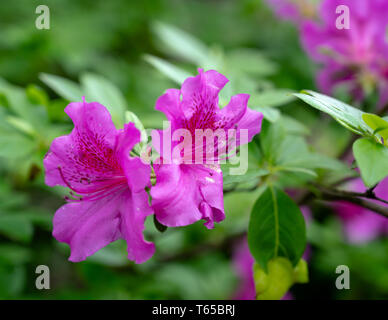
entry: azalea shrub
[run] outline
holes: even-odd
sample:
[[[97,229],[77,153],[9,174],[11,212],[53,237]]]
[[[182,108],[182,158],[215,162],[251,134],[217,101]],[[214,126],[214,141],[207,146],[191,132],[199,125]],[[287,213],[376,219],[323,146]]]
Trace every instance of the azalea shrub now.
[[[26,22],[24,16],[40,3],[32,1],[0,5],[5,38],[1,39],[0,90],[0,298],[103,299],[244,299],[250,300],[331,298],[335,299],[386,298],[388,290],[388,98],[388,19],[388,2],[381,0],[308,0],[180,1],[166,0],[133,2],[54,2],[50,4],[52,28],[42,31]],[[36,266],[45,265],[50,269],[50,290],[36,290]],[[338,288],[339,266],[346,266],[350,273],[350,288]]]

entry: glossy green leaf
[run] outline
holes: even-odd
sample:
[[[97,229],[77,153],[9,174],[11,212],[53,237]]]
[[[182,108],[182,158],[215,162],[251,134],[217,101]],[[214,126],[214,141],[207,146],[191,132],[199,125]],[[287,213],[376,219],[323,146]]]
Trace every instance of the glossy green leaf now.
[[[355,133],[364,136],[371,136],[373,132],[364,122],[362,119],[363,112],[353,107],[335,99],[328,96],[317,93],[313,91],[303,91],[302,93],[294,94],[294,95],[307,103],[315,108],[328,114],[334,118],[338,122],[345,127]]]
[[[353,145],[353,152],[358,166],[360,170],[362,179],[367,187],[372,187],[382,180],[388,176],[388,148],[370,139],[366,138],[362,138],[357,140]]]
[[[362,117],[366,124],[372,129],[374,133],[378,133],[384,140],[385,143],[387,143],[388,137],[388,121],[387,121],[380,117],[374,114],[365,113]]]
[[[271,259],[282,256],[290,260],[294,266],[298,263],[304,251],[306,244],[306,237],[305,222],[302,214],[299,208],[286,193],[274,187],[270,186],[257,200],[251,213],[248,231],[248,242],[250,250],[257,263],[267,272],[268,263]]]

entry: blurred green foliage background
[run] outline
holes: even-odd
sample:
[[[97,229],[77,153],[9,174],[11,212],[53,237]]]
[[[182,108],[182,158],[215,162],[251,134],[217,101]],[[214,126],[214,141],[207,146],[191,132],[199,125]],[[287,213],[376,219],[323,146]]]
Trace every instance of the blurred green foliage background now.
[[[264,111],[268,121],[278,117],[278,105],[282,105],[281,113],[298,121],[298,130],[307,129],[307,137],[321,153],[331,156],[338,154],[349,136],[347,132],[301,103],[290,98],[280,101],[270,93],[283,88],[294,90],[314,89],[314,67],[301,49],[297,30],[293,25],[277,20],[261,0],[152,0],[139,1],[117,0],[113,1],[99,0],[68,1],[61,0],[0,1],[0,298],[5,299],[228,299],[233,298],[239,283],[232,259],[238,236],[246,229],[251,208],[260,191],[229,193],[225,196],[226,220],[209,232],[200,222],[189,227],[169,229],[162,234],[155,229],[152,220],[147,222],[147,238],[156,242],[157,254],[144,265],[136,265],[126,259],[125,242],[119,241],[110,245],[84,262],[76,264],[66,261],[69,254],[67,246],[58,243],[51,235],[53,213],[64,203],[65,190],[59,187],[51,189],[45,186],[42,161],[52,139],[71,130],[71,123],[62,110],[77,90],[103,100],[112,92],[100,93],[107,83],[114,86],[113,95],[122,101],[123,108],[134,112],[147,127],[159,127],[164,115],[153,110],[156,98],[168,88],[177,86],[176,80],[186,73],[194,73],[198,65],[216,67],[233,81],[235,87],[226,93],[237,91],[253,94],[256,104],[268,107]],[[314,220],[309,226],[308,237],[311,248],[309,284],[294,286],[291,291],[295,299],[328,299],[381,298],[388,297],[388,241],[382,238],[356,247],[345,242],[339,220],[332,210],[319,207],[313,209]],[[338,291],[335,287],[335,267],[342,264],[349,265],[351,272],[351,290]],[[49,266],[51,273],[51,290],[35,289],[35,268],[41,264]],[[50,30],[35,29],[35,7],[45,3],[50,9]],[[184,43],[168,40],[169,35],[174,37],[175,27],[202,41],[205,48],[196,43],[197,55]],[[179,65],[181,69],[170,72],[170,78],[155,68],[167,61]],[[54,90],[56,79],[46,74],[59,76],[60,89]],[[71,80],[68,88],[63,86],[62,77]],[[81,88],[72,86],[81,82]]]

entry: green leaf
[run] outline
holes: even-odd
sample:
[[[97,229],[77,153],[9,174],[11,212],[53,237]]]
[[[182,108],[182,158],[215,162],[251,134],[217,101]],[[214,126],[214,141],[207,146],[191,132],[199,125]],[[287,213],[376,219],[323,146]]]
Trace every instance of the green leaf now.
[[[264,157],[270,164],[275,165],[282,151],[279,147],[283,142],[287,134],[286,130],[283,125],[282,125],[277,122],[276,125],[272,125],[267,121],[263,121],[262,126],[262,130],[259,137],[260,141],[260,147]]]
[[[291,117],[287,116],[283,114],[281,117],[281,120],[285,128],[286,127],[287,128],[287,132],[291,134],[298,135],[306,135],[310,134],[310,132],[309,128],[297,120]]]
[[[6,158],[13,159],[22,158],[30,155],[37,147],[36,142],[21,134],[15,133],[11,133],[3,134],[3,132],[0,136],[0,157],[4,157]]]
[[[250,250],[257,263],[267,272],[268,262],[272,259],[280,256],[285,257],[290,260],[293,266],[297,264],[301,257],[305,249],[306,243],[306,237],[305,222],[302,213],[298,207],[287,194],[276,188],[270,186],[258,199],[252,211],[249,224],[248,233],[248,242]]]
[[[379,182],[388,176],[388,148],[370,139],[366,138],[362,138],[357,140],[353,145],[353,152],[363,180],[365,185],[370,188],[375,186]]]
[[[384,140],[384,143],[387,144],[388,136],[388,122],[382,118],[374,114],[364,113],[366,114],[363,114],[362,118],[368,126],[372,129],[374,133],[378,133]]]
[[[14,127],[22,132],[28,134],[26,135],[34,136],[34,135],[36,132],[30,123],[21,118],[12,116],[8,116],[7,118],[6,116],[6,121]]]
[[[19,241],[27,242],[31,240],[33,233],[33,228],[31,222],[17,215],[13,215],[0,215],[0,233],[12,239]]]
[[[26,89],[15,86],[0,78],[0,93],[5,94],[7,107],[11,109],[16,115],[32,125],[38,128],[42,127],[42,124],[45,124],[47,119],[47,114],[45,108],[42,106],[33,105],[27,96]]]
[[[307,283],[309,280],[308,271],[308,267],[307,262],[303,259],[302,258],[294,269],[294,273],[295,281],[298,283]]]
[[[298,173],[303,173],[309,175],[313,177],[318,177],[317,173],[312,170],[304,168],[294,166],[286,167],[288,166],[284,166],[282,167],[278,167],[277,166],[278,170],[282,171]]]
[[[294,268],[289,260],[283,257],[276,257],[278,258],[271,259],[268,264],[268,272],[265,272],[258,264],[254,264],[254,278],[257,300],[280,300],[289,290],[292,285],[296,283],[308,283],[308,273],[307,264],[302,258]]]
[[[208,64],[209,56],[209,51],[205,44],[188,33],[171,25],[159,22],[154,22],[152,26],[153,31],[158,37],[161,41],[164,48],[167,53],[176,56],[199,66],[202,66]]]
[[[369,136],[373,135],[373,131],[366,125],[362,119],[363,112],[353,107],[335,99],[312,91],[304,91],[298,94],[293,94],[315,108],[328,114],[334,118],[338,122],[343,126],[349,130],[357,134],[364,136]]]
[[[180,68],[160,58],[150,55],[145,55],[144,57],[145,61],[146,61],[158,70],[167,77],[178,84],[182,84],[184,80],[188,77],[192,76],[191,74]]]
[[[287,104],[295,99],[293,95],[291,90],[281,89],[269,89],[271,90],[266,90],[260,93],[256,93],[252,94],[248,105],[254,106],[265,107],[276,107]]]
[[[118,128],[122,128],[124,123],[124,113],[127,108],[127,104],[125,98],[117,87],[111,82],[105,78],[99,75],[88,73],[82,75],[80,80],[83,88],[86,92],[86,98],[92,101],[96,101],[105,106],[109,111],[112,117],[113,121]]]
[[[39,105],[47,105],[49,101],[48,95],[47,94],[44,90],[39,87],[35,85],[28,85],[26,89],[26,94],[31,103]]]
[[[246,173],[247,174],[241,175],[232,175],[224,174],[223,180],[223,184],[225,185],[232,184],[243,183],[251,181],[258,178],[269,174],[269,171],[265,169],[258,169],[256,170],[251,170]]]
[[[277,109],[269,107],[251,107],[251,109],[258,111],[262,113],[265,119],[273,123],[279,120],[281,115],[279,111]]]
[[[81,101],[84,94],[78,84],[72,81],[59,76],[41,73],[39,77],[41,81],[49,87],[61,97],[69,101]]]
[[[226,58],[226,62],[227,68],[240,73],[248,73],[257,75],[262,76],[268,76],[273,74],[277,71],[277,66],[273,62],[268,59],[258,50],[241,48],[242,49],[237,49],[227,54]]]
[[[0,261],[1,263],[5,263],[13,265],[17,265],[22,264],[26,262],[30,259],[30,252],[26,248],[13,244],[0,244]]]

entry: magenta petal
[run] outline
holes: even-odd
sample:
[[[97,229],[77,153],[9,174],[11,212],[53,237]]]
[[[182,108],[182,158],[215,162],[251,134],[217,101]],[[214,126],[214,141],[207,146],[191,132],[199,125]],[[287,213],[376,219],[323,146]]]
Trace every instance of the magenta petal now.
[[[164,113],[165,113],[166,116],[168,120],[172,121],[173,119],[180,118],[182,114],[182,112],[180,108],[180,90],[176,89],[168,89],[163,95],[158,98],[155,105],[155,109]]]
[[[120,174],[121,169],[117,162],[114,153],[117,131],[114,126],[109,113],[105,107],[97,103],[89,103],[81,102],[79,103],[72,103],[67,106],[65,110],[67,114],[71,117],[74,123],[74,128],[70,135],[59,137],[54,140],[44,160],[44,164],[46,173],[46,183],[50,186],[58,185],[67,186],[82,192],[87,192],[98,186],[104,185],[107,180]]]
[[[216,170],[207,168],[202,165],[165,165],[155,166],[156,180],[156,185],[151,189],[152,203],[157,219],[164,225],[172,227],[189,225],[201,219],[207,220],[205,224],[208,228],[212,228],[215,222],[221,222],[224,218],[222,179],[222,172],[218,169]]]
[[[226,128],[233,128],[234,124],[238,122],[244,115],[246,113],[247,109],[248,102],[250,95],[246,94],[238,94],[233,96],[232,96],[230,101],[220,112],[220,116],[225,119],[227,119],[227,121],[225,125]]]
[[[46,173],[46,183],[51,186],[58,184],[71,188],[69,203],[61,207],[55,214],[53,235],[59,241],[67,243],[71,246],[71,255],[69,260],[76,262],[83,260],[108,244],[120,238],[124,238],[128,245],[128,257],[138,263],[144,262],[151,257],[154,251],[154,245],[146,241],[143,236],[145,218],[152,213],[148,200],[148,195],[144,187],[150,186],[150,165],[142,163],[140,158],[130,158],[130,152],[134,145],[140,142],[140,133],[132,123],[125,125],[124,129],[116,130],[105,107],[97,103],[84,103],[71,103],[65,110],[74,122],[74,128],[70,135],[57,138],[53,142],[44,162]]]
[[[55,214],[53,223],[54,227],[53,231],[53,235],[58,241],[68,243],[71,249],[71,255],[69,260],[75,262],[83,261],[89,256],[110,243],[120,238],[120,234],[119,227],[121,219],[119,215],[119,210],[118,194],[114,197],[106,198],[93,202],[83,202],[69,203],[61,207]]]
[[[209,70],[205,72],[201,69],[199,69],[199,74],[194,77],[190,77],[185,80],[182,85],[181,90],[183,100],[195,98],[195,96],[199,94],[215,96],[219,93],[229,80],[225,76],[214,70]]]
[[[238,130],[243,129],[247,129],[248,131],[248,141],[250,142],[256,134],[260,133],[263,118],[263,114],[257,111],[247,108],[246,112],[242,118],[237,124],[237,128]],[[240,142],[238,141],[237,145],[240,145]]]
[[[155,251],[155,247],[154,244],[145,240],[143,234],[146,217],[152,214],[153,212],[148,204],[148,194],[145,192],[132,193],[128,192],[123,195],[123,199],[121,209],[121,226],[120,228],[122,236],[127,242],[128,247],[128,259],[135,261],[137,263],[142,263],[151,258]]]
[[[199,75],[187,78],[183,83],[181,89],[182,99],[182,103],[181,107],[185,117],[190,117],[193,113],[198,112],[197,108],[200,104],[204,112],[209,112],[218,108],[218,94],[228,81],[226,77],[214,70],[210,70],[205,72],[201,69],[199,69]]]
[[[140,141],[140,133],[133,123],[129,123],[124,126],[124,132],[118,137],[116,150],[120,163],[128,182],[129,187],[132,192],[138,192],[142,191],[145,192],[145,187],[150,187],[150,178],[151,168],[149,164],[143,163],[141,159],[137,157],[131,157],[130,152],[135,145]]]
[[[183,172],[181,166],[165,164],[163,165],[156,165],[154,168],[156,176],[156,185],[151,189],[152,205],[158,220],[164,225],[172,227],[189,225],[201,219],[202,216],[198,208],[198,204],[201,200],[197,188],[193,188],[190,184],[189,177]]]
[[[70,261],[77,262],[82,261],[110,243],[118,239],[123,238],[127,241],[128,249],[128,258],[138,263],[142,263],[149,259],[154,253],[154,245],[144,240],[143,234],[145,218],[153,212],[148,205],[148,197],[146,192],[142,193],[132,193],[128,190],[123,192],[94,201],[69,203],[61,207],[55,214],[53,236],[59,241],[69,244],[71,251]]]
[[[45,184],[52,187],[57,185],[66,186],[66,185],[62,178],[58,169],[59,166],[71,166],[73,165],[72,161],[68,157],[68,153],[72,146],[72,141],[70,136],[62,136],[53,140],[49,151],[46,155],[43,161],[44,166],[45,170]]]
[[[99,137],[103,137],[105,143],[109,143],[112,148],[115,142],[116,129],[111,118],[109,111],[102,105],[96,102],[87,103],[85,102],[75,102],[69,104],[65,109],[65,111],[73,121],[75,129],[73,130],[72,135],[74,137],[76,132],[78,136],[84,135],[84,138],[94,140],[96,139],[95,134]]]
[[[220,113],[221,117],[228,120],[225,125],[225,129],[237,129],[237,131],[244,129],[248,129],[248,142],[250,142],[256,134],[257,134],[261,131],[261,127],[263,116],[263,114],[257,111],[251,109],[247,107],[248,101],[250,96],[247,94],[238,94],[234,96],[233,95],[228,105],[223,108]],[[240,145],[240,132],[237,132],[237,141],[236,146]]]

